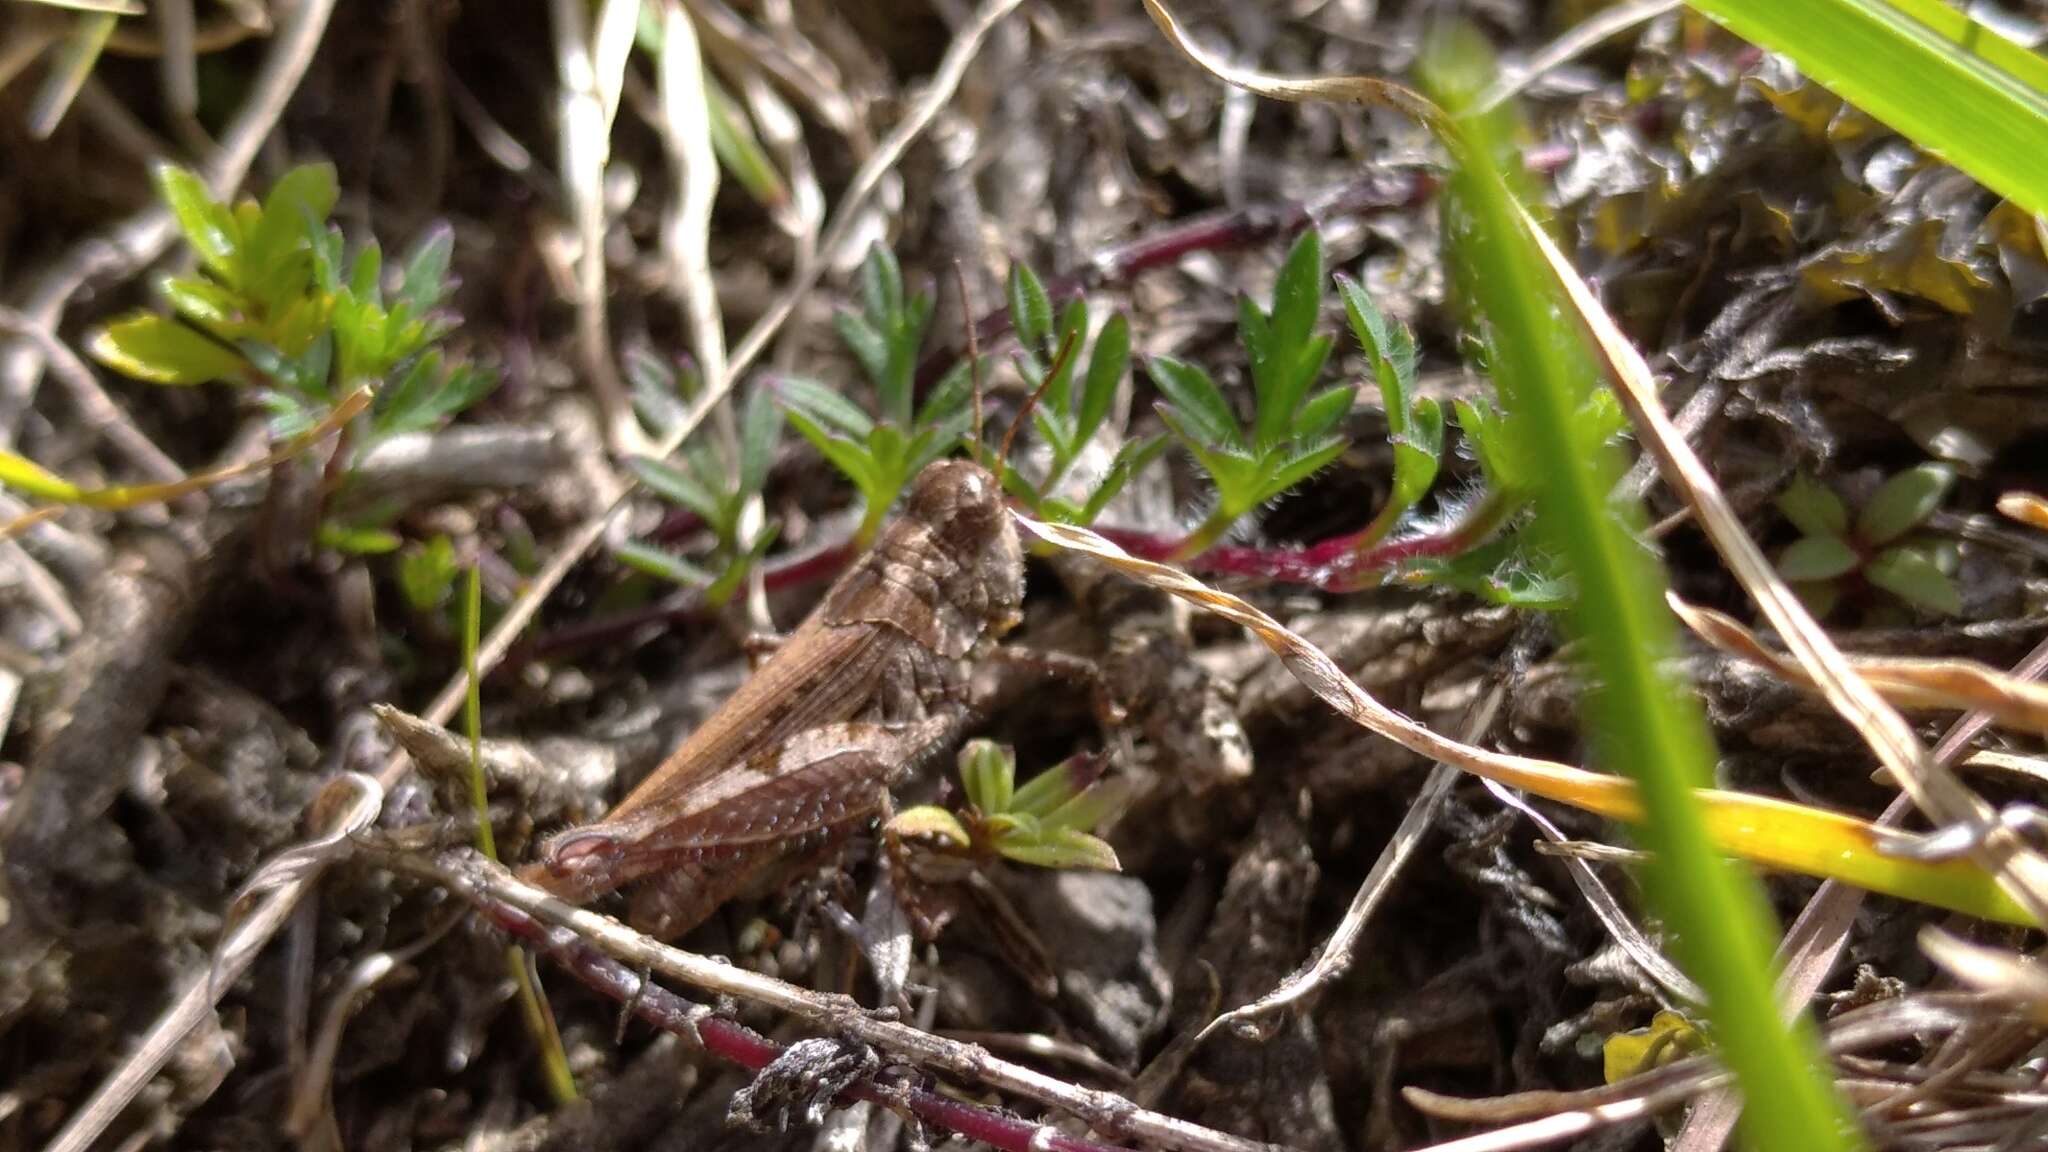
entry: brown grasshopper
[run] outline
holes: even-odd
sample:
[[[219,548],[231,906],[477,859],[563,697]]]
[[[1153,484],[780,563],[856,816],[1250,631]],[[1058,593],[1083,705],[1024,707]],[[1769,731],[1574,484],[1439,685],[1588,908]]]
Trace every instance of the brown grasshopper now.
[[[947,460],[928,465],[913,481],[902,512],[754,675],[606,817],[551,837],[524,878],[579,904],[636,882],[629,909],[634,926],[662,938],[681,935],[726,901],[772,877],[775,866],[815,849],[867,820],[881,805],[888,787],[957,734],[967,719],[972,665],[1021,619],[1023,552],[995,477],[975,462]]]

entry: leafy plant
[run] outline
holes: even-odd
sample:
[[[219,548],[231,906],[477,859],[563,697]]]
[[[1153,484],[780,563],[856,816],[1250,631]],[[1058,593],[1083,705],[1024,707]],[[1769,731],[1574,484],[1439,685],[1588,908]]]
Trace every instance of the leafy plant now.
[[[878,398],[875,416],[827,385],[796,377],[779,377],[773,386],[793,427],[856,485],[864,500],[864,514],[855,542],[862,549],[871,543],[901,490],[923,467],[955,447],[972,427],[970,367],[963,361],[934,387],[921,405],[915,404],[915,372],[935,303],[928,291],[906,296],[901,270],[893,255],[878,244],[864,261],[860,277],[861,311],[841,311],[835,318],[835,329],[868,378]]]
[[[783,414],[766,388],[754,388],[742,410],[736,457],[729,460],[710,441],[698,440],[683,447],[673,464],[644,456],[628,462],[647,490],[696,516],[714,540],[708,553],[692,557],[647,540],[628,541],[617,546],[614,553],[627,565],[659,578],[701,590],[707,603],[715,607],[728,602],[772,544],[780,527],[774,523],[749,525],[745,512],[750,501],[761,494],[781,436]],[[650,356],[633,356],[627,362],[638,394],[667,397],[675,395],[675,375]]]
[[[1089,324],[1086,302],[1078,296],[1066,306],[1055,327],[1049,296],[1035,272],[1021,261],[1012,267],[1007,290],[1010,320],[1020,346],[1014,361],[1021,378],[1040,397],[1032,410],[1033,428],[1051,458],[1043,478],[1034,483],[1005,461],[1001,479],[1006,490],[1036,516],[1044,520],[1085,525],[1093,522],[1133,476],[1162,453],[1168,441],[1158,434],[1123,441],[1099,480],[1077,502],[1062,493],[1061,484],[1105,423],[1130,364],[1129,322],[1121,312],[1110,315],[1098,332],[1077,389],[1075,376]]]
[[[1119,867],[1113,848],[1090,831],[1122,807],[1127,795],[1120,781],[1102,779],[1100,757],[1079,755],[1043,772],[1019,788],[1015,783],[1016,763],[1013,751],[988,740],[973,740],[961,750],[957,762],[968,804],[959,814],[937,806],[921,806],[905,810],[890,821],[889,830],[895,835],[923,839],[951,852],[985,858],[997,856],[1033,866],[1058,869],[1089,868],[1116,871]]]
[[[1335,431],[1355,401],[1355,392],[1345,384],[1309,396],[1331,349],[1331,337],[1314,332],[1320,316],[1325,271],[1320,237],[1311,229],[1294,244],[1277,277],[1272,308],[1263,310],[1247,296],[1239,300],[1239,334],[1248,355],[1254,402],[1252,426],[1244,427],[1227,397],[1205,369],[1168,356],[1154,357],[1147,366],[1165,399],[1156,408],[1174,439],[1195,458],[1216,488],[1215,505],[1204,521],[1182,542],[1175,559],[1187,560],[1214,545],[1244,515],[1295,486],[1338,457],[1348,442]]]
[[[1961,611],[1960,597],[1951,578],[1957,559],[1954,547],[1945,541],[1908,536],[1939,508],[1955,476],[1946,465],[1929,462],[1888,478],[1859,510],[1852,524],[1844,502],[1830,489],[1805,476],[1798,477],[1777,500],[1778,508],[1802,535],[1778,555],[1777,568],[1816,615],[1825,615],[1837,605],[1847,585],[1857,577],[1915,607],[1950,616]]]
[[[428,230],[387,280],[381,249],[373,240],[348,255],[342,232],[328,221],[338,194],[333,166],[313,163],[286,172],[261,202],[248,198],[231,206],[214,199],[196,174],[165,164],[154,170],[156,185],[199,263],[194,275],[167,277],[158,287],[169,312],[138,311],[111,322],[91,337],[90,350],[101,362],[136,379],[173,387],[218,381],[248,387],[272,416],[272,436],[284,439],[320,424],[340,398],[361,385],[373,389],[370,411],[354,430],[354,451],[359,454],[389,435],[433,428],[473,405],[495,385],[493,373],[449,356],[439,346],[460,320],[444,307],[454,286],[449,270],[453,234],[445,225]]]
[[[1384,538],[1400,520],[1429,490],[1438,474],[1443,441],[1444,418],[1437,400],[1416,395],[1417,350],[1408,326],[1386,316],[1357,282],[1340,274],[1336,283],[1351,327],[1365,353],[1382,397],[1394,456],[1394,471],[1389,499],[1371,523],[1359,535],[1354,546],[1362,549]]]

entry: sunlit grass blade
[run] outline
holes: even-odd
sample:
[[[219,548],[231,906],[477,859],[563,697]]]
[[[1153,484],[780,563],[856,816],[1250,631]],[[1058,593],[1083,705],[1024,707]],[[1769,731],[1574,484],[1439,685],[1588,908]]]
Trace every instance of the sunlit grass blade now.
[[[1965,170],[1986,186],[2033,214],[2048,213],[2048,177],[2038,160],[2048,153],[2048,60],[2012,42],[1940,0],[1690,0],[1696,9],[1756,44],[1791,57],[1808,76],[1934,154]]]
[[[1594,685],[1585,704],[1589,741],[1599,760],[1628,772],[1636,780],[1643,810],[1642,837],[1653,853],[1644,875],[1653,904],[1674,929],[1674,946],[1684,968],[1707,990],[1714,1042],[1737,1079],[1745,1101],[1744,1129],[1754,1148],[1840,1150],[1857,1146],[1847,1110],[1826,1079],[1827,1063],[1807,1021],[1784,1025],[1776,1008],[1769,958],[1774,931],[1761,887],[1722,857],[1696,792],[1711,780],[1714,752],[1705,716],[1687,692],[1659,669],[1675,649],[1675,631],[1660,602],[1662,573],[1633,536],[1642,527],[1640,507],[1617,507],[1609,498],[1621,473],[1619,455],[1592,437],[1580,415],[1591,364],[1582,337],[1557,319],[1570,313],[1496,157],[1514,155],[1499,117],[1456,116],[1448,210],[1464,218],[1445,229],[1460,285],[1488,326],[1496,380],[1508,415],[1552,466],[1538,470],[1538,526],[1562,555],[1577,587],[1570,618],[1582,640]],[[1476,33],[1446,34],[1424,51],[1427,83],[1453,109],[1467,105],[1491,80],[1490,54]]]

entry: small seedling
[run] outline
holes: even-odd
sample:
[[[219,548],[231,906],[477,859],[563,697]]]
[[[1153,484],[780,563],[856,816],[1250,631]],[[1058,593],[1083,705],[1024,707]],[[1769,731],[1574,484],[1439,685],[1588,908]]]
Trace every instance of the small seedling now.
[[[828,385],[795,377],[778,377],[773,387],[795,429],[855,484],[864,501],[864,515],[854,543],[863,549],[872,543],[887,513],[907,483],[928,464],[954,449],[973,424],[970,368],[964,361],[947,374],[917,406],[913,379],[935,303],[927,291],[906,296],[900,266],[887,250],[877,245],[864,263],[860,274],[861,312],[841,311],[835,318],[835,329],[874,387],[879,409],[873,416]]]
[[[751,500],[761,494],[781,436],[782,413],[766,389],[757,387],[751,392],[741,414],[737,458],[729,464],[709,441],[697,441],[685,446],[672,463],[641,456],[628,462],[647,490],[697,517],[715,541],[707,554],[689,556],[647,540],[627,541],[614,550],[621,561],[642,572],[701,591],[707,603],[716,608],[730,601],[776,538],[778,524],[747,524],[746,510]],[[651,404],[656,398],[675,396],[675,375],[650,356],[627,358],[636,393]]]
[[[295,168],[279,179],[262,202],[247,198],[231,206],[213,199],[198,176],[174,165],[158,166],[154,181],[199,263],[194,275],[166,277],[158,286],[168,312],[138,311],[108,323],[91,338],[89,349],[100,361],[132,378],[170,387],[222,382],[250,389],[257,403],[269,412],[272,438],[283,441],[318,426],[359,386],[371,389],[370,411],[350,423],[351,446],[341,471],[389,435],[434,429],[473,405],[496,385],[494,373],[448,355],[441,346],[460,321],[445,305],[455,285],[449,274],[453,233],[445,226],[429,229],[390,277],[375,241],[347,256],[343,233],[328,221],[338,194],[334,167],[315,163]],[[396,543],[389,535],[358,524],[323,526],[323,541],[343,549],[388,552]]]
[[[1130,365],[1130,338],[1127,318],[1118,312],[1103,322],[1076,389],[1075,375],[1090,322],[1085,300],[1078,296],[1067,305],[1054,327],[1051,300],[1032,268],[1020,262],[1013,266],[1008,284],[1009,315],[1020,346],[1014,362],[1023,381],[1039,398],[1031,410],[1032,424],[1050,459],[1043,478],[1034,483],[1004,460],[1000,477],[1007,492],[1042,520],[1083,525],[1091,524],[1137,472],[1159,456],[1168,442],[1161,434],[1123,440],[1102,476],[1078,502],[1061,494],[1061,485],[1106,420]]]
[[[1399,321],[1385,316],[1358,283],[1340,274],[1337,283],[1351,327],[1367,357],[1382,397],[1394,456],[1394,471],[1389,499],[1365,530],[1359,534],[1354,547],[1363,549],[1383,539],[1431,488],[1439,470],[1445,419],[1436,399],[1416,395],[1417,351],[1411,331]]]
[[[1120,780],[1103,780],[1099,756],[1076,756],[1043,772],[1021,787],[1015,784],[1016,763],[1013,751],[987,740],[972,740],[959,752],[958,765],[967,804],[959,813],[934,805],[907,809],[889,821],[891,835],[921,840],[943,851],[984,859],[998,857],[1038,867],[1058,869],[1088,868],[1115,871],[1120,867],[1112,847],[1091,832],[1120,808],[1128,797]]]
[[[1255,413],[1250,428],[1241,425],[1233,406],[1206,370],[1166,355],[1152,358],[1148,368],[1165,399],[1156,408],[1174,439],[1195,458],[1216,488],[1215,506],[1201,524],[1182,542],[1174,558],[1186,561],[1213,546],[1246,514],[1294,487],[1337,458],[1348,442],[1336,431],[1356,399],[1350,385],[1339,385],[1309,396],[1332,347],[1331,336],[1316,333],[1325,278],[1322,245],[1316,233],[1310,230],[1293,246],[1277,278],[1272,309],[1262,309],[1248,297],[1239,297],[1239,333],[1248,355]]]
[[[1936,511],[1954,480],[1954,472],[1945,465],[1929,462],[1888,478],[1859,510],[1852,524],[1844,502],[1831,489],[1805,476],[1798,477],[1777,500],[1778,508],[1802,535],[1779,554],[1776,567],[1817,617],[1833,610],[1855,577],[1887,592],[1909,605],[1944,615],[1955,615],[1963,609],[1952,576],[1958,559],[1950,542],[1910,535]]]

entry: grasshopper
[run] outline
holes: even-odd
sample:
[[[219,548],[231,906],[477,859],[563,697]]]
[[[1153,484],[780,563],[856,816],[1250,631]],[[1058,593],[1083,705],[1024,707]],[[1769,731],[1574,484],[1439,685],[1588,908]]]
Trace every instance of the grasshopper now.
[[[661,938],[678,936],[701,922],[726,900],[769,882],[790,859],[816,850],[859,825],[881,807],[889,786],[956,736],[967,721],[972,667],[1022,618],[1023,552],[994,475],[974,462],[942,459],[913,478],[903,511],[756,673],[606,817],[552,836],[524,878],[578,904],[633,884],[628,914],[635,927]]]

